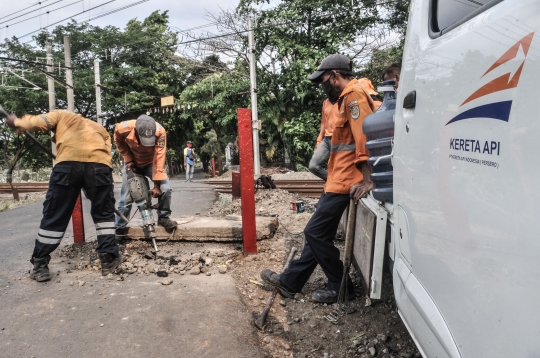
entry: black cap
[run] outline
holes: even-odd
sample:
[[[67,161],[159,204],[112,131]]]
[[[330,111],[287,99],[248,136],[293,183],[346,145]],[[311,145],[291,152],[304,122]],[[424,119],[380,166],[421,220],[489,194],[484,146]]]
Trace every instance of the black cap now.
[[[155,120],[151,117],[143,114],[137,118],[136,123],[136,130],[140,140],[141,145],[146,146],[155,146],[156,138],[155,134],[156,130],[156,124]]]
[[[329,56],[324,59],[318,69],[312,74],[307,78],[310,80],[317,83],[321,82],[321,77],[325,71],[330,70],[336,70],[345,71],[349,75],[355,75],[352,71],[352,62],[347,56],[339,54],[335,54]]]

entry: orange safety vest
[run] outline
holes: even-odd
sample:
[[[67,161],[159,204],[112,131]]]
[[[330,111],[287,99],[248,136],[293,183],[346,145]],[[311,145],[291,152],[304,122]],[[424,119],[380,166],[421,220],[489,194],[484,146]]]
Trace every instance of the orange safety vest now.
[[[114,134],[114,140],[117,147],[125,162],[134,162],[136,166],[142,168],[152,164],[152,180],[157,181],[166,180],[168,177],[165,171],[166,150],[166,134],[165,130],[160,124],[156,122],[156,145],[151,147],[143,146],[138,141],[135,128],[136,124],[136,120],[128,120],[120,123],[116,124]]]
[[[362,125],[365,117],[374,111],[374,105],[373,101],[365,89],[360,85],[356,79],[352,79],[342,92],[338,100],[339,110],[339,118],[336,120],[331,143],[331,151],[328,166],[328,178],[324,188],[325,192],[341,194],[349,194],[351,186],[355,184],[360,183],[364,180],[363,176],[357,164],[367,161],[369,157],[368,152],[365,146],[366,142],[366,138],[362,130]]]
[[[323,102],[322,111],[321,127],[319,135],[317,139],[317,144],[321,143],[325,136],[332,136],[334,128],[335,122],[339,117],[339,111],[337,103],[333,104],[327,99]]]

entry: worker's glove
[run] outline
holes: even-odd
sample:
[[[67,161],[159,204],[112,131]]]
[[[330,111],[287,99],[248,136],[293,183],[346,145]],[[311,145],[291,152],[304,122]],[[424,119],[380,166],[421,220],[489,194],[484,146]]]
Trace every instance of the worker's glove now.
[[[163,194],[158,186],[154,186],[150,191],[151,194],[153,198],[158,198]]]
[[[360,199],[368,194],[371,190],[375,188],[375,186],[373,182],[369,180],[365,180],[361,183],[358,183],[353,185],[350,190],[350,196],[354,201],[356,205]]]

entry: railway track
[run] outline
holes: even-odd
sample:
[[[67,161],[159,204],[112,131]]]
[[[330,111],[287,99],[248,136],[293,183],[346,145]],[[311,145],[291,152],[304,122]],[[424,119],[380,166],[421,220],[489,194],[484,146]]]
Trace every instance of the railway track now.
[[[47,191],[49,183],[45,182],[43,183],[13,183],[13,188],[17,190],[18,194],[19,193],[42,192]],[[11,194],[13,190],[11,185],[7,183],[0,183],[0,194]]]
[[[311,197],[318,198],[321,194],[322,190],[324,186],[324,181],[320,180],[273,180],[277,188],[289,191],[289,192],[298,194],[304,197]],[[216,181],[208,180],[204,182],[214,186],[214,190],[221,193],[232,193],[232,181]]]

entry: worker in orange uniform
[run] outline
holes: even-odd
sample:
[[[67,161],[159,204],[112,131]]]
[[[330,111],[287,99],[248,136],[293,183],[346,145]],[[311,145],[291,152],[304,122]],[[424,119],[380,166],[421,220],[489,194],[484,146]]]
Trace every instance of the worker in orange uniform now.
[[[78,114],[62,110],[55,110],[43,115],[26,115],[19,119],[12,113],[6,120],[6,124],[21,133],[27,131],[54,131],[53,141],[56,145],[57,155],[49,181],[49,185],[43,206],[43,215],[31,260],[34,266],[30,277],[39,282],[51,280],[51,276],[48,266],[52,252],[59,246],[70,220],[74,207],[83,188],[87,197],[91,202],[91,215],[95,225],[98,244],[96,248],[101,264],[102,275],[114,274],[121,261],[118,247],[115,241],[114,207],[115,203],[112,172],[111,140],[108,133],[101,125]]]
[[[386,68],[381,77],[383,81],[394,80],[395,82],[396,92],[397,92],[399,84],[401,68],[398,64],[393,63],[388,67]]]
[[[378,97],[378,92],[376,92],[372,83],[370,79],[366,78],[360,78],[358,81],[361,86],[365,89],[366,89],[373,101],[375,109],[376,110],[382,105],[382,101],[379,101],[377,95]]]
[[[314,174],[326,182],[328,173],[324,166],[326,166],[330,156],[330,150],[332,134],[334,129],[334,124],[339,115],[337,101],[339,94],[335,96],[327,99],[323,103],[322,110],[321,129],[316,143],[315,150],[309,164],[309,170]]]
[[[124,169],[122,179],[122,185],[118,209],[124,216],[129,217],[132,205],[132,198],[128,193],[127,170],[133,170],[137,173],[149,177],[155,186],[150,190],[153,197],[160,197],[157,209],[158,217],[158,224],[169,230],[177,227],[177,222],[170,219],[171,209],[172,188],[165,170],[166,152],[166,133],[164,128],[148,115],[140,115],[137,120],[129,120],[116,124],[114,134],[114,140],[117,147],[124,160]],[[116,229],[122,229],[127,223],[117,216]]]
[[[354,77],[352,70],[352,63],[347,56],[336,54],[325,58],[317,70],[307,78],[321,85],[323,90],[329,97],[337,92],[340,115],[336,121],[332,137],[327,181],[315,212],[304,229],[306,242],[299,259],[292,261],[287,269],[280,275],[266,268],[261,273],[261,277],[265,282],[278,288],[283,296],[291,298],[295,293],[300,292],[317,266],[320,265],[328,280],[324,289],[313,292],[312,301],[324,303],[332,303],[337,301],[343,272],[343,264],[340,258],[340,253],[333,241],[337,231],[339,222],[351,198],[357,201],[375,187],[370,179],[371,169],[367,163],[368,153],[365,146],[366,138],[362,130],[362,125],[365,117],[373,112],[374,106],[370,96]],[[349,277],[347,284],[350,300],[355,297],[353,285]]]

